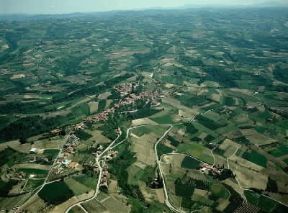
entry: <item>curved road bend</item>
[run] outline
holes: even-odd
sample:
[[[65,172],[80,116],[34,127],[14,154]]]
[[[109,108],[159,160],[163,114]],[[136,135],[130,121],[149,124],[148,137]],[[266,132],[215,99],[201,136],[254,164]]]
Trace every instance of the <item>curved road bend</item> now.
[[[114,141],[110,143],[110,144],[102,153],[97,156],[96,156],[95,160],[97,165],[99,169],[99,172],[98,179],[94,194],[93,195],[91,198],[88,198],[78,202],[72,205],[68,208],[66,209],[65,213],[68,213],[73,207],[78,206],[82,204],[90,201],[96,198],[99,192],[100,182],[101,184],[101,179],[103,171],[103,168],[101,166],[101,158],[107,151],[111,149],[111,148],[117,140],[118,140],[122,133],[120,129],[120,133]]]
[[[161,169],[160,161],[158,157],[157,147],[158,145],[166,136],[172,129],[175,126],[171,125],[170,125],[169,129],[163,134],[161,138],[160,137],[156,143],[155,142],[154,150],[156,159],[157,167],[158,165],[160,175],[162,179],[164,192],[165,196],[165,203],[170,210],[174,212],[183,213],[185,213],[185,211],[180,210],[182,209],[177,209],[170,203],[167,189],[164,177],[162,167]]]
[[[25,201],[24,202],[16,211],[16,213],[19,212],[21,212],[22,208],[33,198],[43,189],[45,185],[49,184],[52,182],[48,182],[48,180],[51,174],[52,170],[54,167],[59,157],[62,153],[64,145],[66,144],[69,138],[70,134],[69,132],[65,138],[65,142],[61,147],[61,149],[59,146],[59,152],[55,159],[54,160],[52,166],[51,166],[49,171],[43,183],[37,191],[30,197]]]
[[[111,150],[124,143],[128,138],[131,130],[145,126],[150,126],[150,124],[143,124],[145,125],[141,125],[128,128],[126,132],[126,136],[123,140],[116,144],[115,143],[120,136],[121,134],[103,151],[100,155],[96,157],[96,164],[98,165],[99,169],[99,173],[97,185],[93,197],[80,201],[70,206],[65,212],[66,213],[67,213],[74,207],[90,201],[96,198],[99,192],[99,188],[103,171],[103,169],[101,166],[100,159],[110,148]],[[174,126],[171,124],[157,124],[157,126],[170,126],[169,128],[156,143],[154,147],[156,151],[157,166],[160,168],[161,175],[163,182],[164,189],[165,195],[166,198],[165,203],[170,210],[174,212],[183,213],[185,213],[181,210],[178,210],[172,206],[172,205],[169,201],[168,193],[167,192],[166,185],[164,181],[162,171],[158,157],[157,150],[157,146],[166,136],[171,130]]]
[[[122,141],[115,145],[114,146],[115,143],[121,135],[121,132],[115,140],[98,156],[96,158],[96,163],[100,170],[97,184],[94,196],[89,199],[83,200],[76,203],[69,207],[65,212],[66,213],[67,213],[74,207],[83,203],[87,202],[96,198],[99,192],[99,187],[103,170],[100,164],[99,160],[102,155],[110,149],[113,149],[119,145],[125,142],[129,136],[130,130],[138,128],[145,126],[154,125],[152,124],[143,124],[145,125],[141,125],[128,128],[126,132],[126,137]],[[165,182],[163,178],[163,175],[160,163],[158,158],[157,147],[157,146],[161,140],[162,141],[164,138],[170,131],[174,126],[171,124],[155,124],[155,126],[170,126],[170,127],[162,136],[156,143],[155,145],[157,164],[159,168],[161,177],[163,180],[163,185],[165,188],[164,190],[166,199],[165,203],[172,211],[177,212],[183,212],[182,210],[178,210],[172,206],[169,200]],[[55,165],[56,162],[58,158],[62,152],[65,143],[64,143],[60,150],[58,155],[55,159],[47,176],[42,186],[41,186],[37,192],[30,197],[20,206],[16,212],[17,212],[23,208],[25,204],[39,193],[47,183],[52,169]],[[195,115],[191,120],[191,122],[195,122]],[[203,113],[204,114],[212,110],[209,110]],[[69,133],[66,139],[67,140],[68,140],[68,136],[71,135]]]

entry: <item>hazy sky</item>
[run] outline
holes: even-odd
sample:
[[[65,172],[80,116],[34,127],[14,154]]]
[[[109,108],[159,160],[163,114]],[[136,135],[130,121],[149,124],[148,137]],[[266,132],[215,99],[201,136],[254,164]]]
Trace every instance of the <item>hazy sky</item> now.
[[[217,6],[226,5],[243,5],[260,4],[264,2],[271,1],[269,0],[0,0],[0,14],[22,13],[31,14],[49,14],[62,13],[85,12],[103,11],[116,10],[120,10],[143,9],[157,7],[169,8],[172,7],[180,7],[186,5],[202,5],[206,6],[219,5]],[[288,2],[288,0],[270,0],[273,1],[282,2],[283,3]]]

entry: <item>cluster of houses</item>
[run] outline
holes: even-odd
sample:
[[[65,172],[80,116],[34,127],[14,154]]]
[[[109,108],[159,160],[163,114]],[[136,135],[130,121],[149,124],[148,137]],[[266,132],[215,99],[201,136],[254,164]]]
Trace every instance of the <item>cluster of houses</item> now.
[[[65,169],[66,168],[75,170],[79,169],[79,165],[80,166],[77,162],[72,161],[70,158],[71,155],[75,153],[76,149],[80,142],[80,139],[76,136],[74,134],[70,134],[67,139],[67,141],[63,147],[63,149],[61,153],[60,153],[58,157],[55,165],[53,169],[54,169],[55,174],[62,174]]]
[[[103,156],[104,164],[102,167],[102,174],[100,183],[100,187],[104,187],[108,188],[108,186],[110,175],[108,170],[108,166],[105,162],[109,161],[116,157],[118,153],[118,151],[108,150],[106,154]],[[102,145],[98,145],[98,146],[93,154],[94,155],[96,156],[101,154],[103,152],[104,148]],[[93,171],[98,173],[99,171],[99,169],[97,165],[95,164],[91,167],[90,165],[90,169],[93,169]]]
[[[83,130],[86,126],[84,122],[83,122],[76,124],[73,128],[74,131],[81,130]]]
[[[130,105],[135,103],[137,100],[150,99],[154,99],[157,94],[152,92],[141,92],[141,93],[137,95],[133,93],[134,94],[130,94],[121,100],[111,108],[107,109],[100,113],[92,117],[92,120],[99,121],[104,121],[108,120],[109,115],[113,113],[118,109],[124,106]],[[89,121],[91,121],[91,117],[90,120],[88,117]]]
[[[62,131],[62,130],[58,128],[50,131],[50,135],[54,136],[58,136],[61,135]]]
[[[20,180],[25,180],[26,177],[24,176],[26,176],[24,172],[20,171],[18,171],[14,168],[9,168],[6,172],[2,177],[3,180],[18,180],[22,181]]]
[[[77,148],[80,143],[80,139],[72,132],[76,132],[74,131],[85,129],[86,125],[85,121],[79,123],[74,125],[70,130],[71,134],[68,136],[67,141],[64,145],[62,151],[59,155],[53,169],[55,174],[59,175],[64,173],[65,169],[80,170],[82,169],[82,166],[78,163],[71,160],[71,155],[75,154]],[[109,150],[103,157],[104,161],[109,161],[116,157],[118,153],[117,151]],[[83,165],[83,166],[96,173],[98,173],[99,169],[97,165],[92,162],[89,163],[91,164],[87,164]],[[104,149],[105,148],[101,145],[96,145],[95,150],[92,154],[96,156],[101,154]],[[110,176],[108,172],[108,168],[106,171],[104,168],[103,173],[103,180],[103,184],[106,185],[108,184],[108,180]],[[58,129],[56,129],[50,132],[50,133],[54,135],[60,135],[62,130]],[[118,127],[118,129],[116,129],[116,133],[120,135],[121,131]],[[40,150],[33,150],[34,152],[38,152]]]
[[[63,174],[64,171],[68,171],[64,169],[81,170],[82,167],[76,162],[71,161],[71,156],[75,153],[78,146],[80,142],[79,138],[73,133],[79,130],[85,129],[87,124],[97,121],[107,121],[110,114],[114,113],[118,109],[124,106],[130,105],[134,104],[137,100],[145,100],[157,103],[157,97],[159,97],[159,92],[142,92],[138,94],[132,92],[137,88],[138,84],[129,83],[125,83],[120,85],[115,88],[120,94],[123,98],[116,104],[112,107],[96,115],[91,116],[87,118],[83,121],[77,124],[73,125],[69,132],[73,134],[69,134],[67,141],[57,159],[55,165],[53,169],[55,174]],[[110,176],[107,164],[103,165],[103,173],[101,178],[101,182],[100,186],[108,187],[108,184]],[[111,160],[117,156],[118,152],[109,149],[103,157],[104,163]],[[82,166],[91,171],[98,173],[99,169],[95,163],[91,162]],[[98,156],[103,152],[104,148],[102,145],[97,145],[93,151],[93,155]],[[54,129],[49,133],[54,136],[61,135],[64,131],[61,129]],[[116,133],[121,135],[121,130],[117,128]]]
[[[104,187],[108,188],[108,186],[110,175],[108,171],[108,167],[106,163],[104,166],[103,164],[102,176],[100,182],[100,187]]]
[[[80,143],[80,139],[75,135],[74,134],[70,134],[68,137],[67,141],[64,145],[63,148],[63,152],[61,153],[66,154],[74,154],[77,147]]]
[[[221,175],[222,171],[222,169],[217,167],[218,166],[212,165],[208,165],[210,164],[203,163],[201,166],[200,171],[204,174],[212,174],[213,176],[217,176]]]
[[[102,170],[102,175],[100,185],[100,187],[104,187],[108,188],[108,186],[110,175],[108,170],[108,166],[105,162],[109,161],[116,157],[117,157],[118,153],[118,151],[108,150],[107,155],[106,153],[104,157],[103,155],[104,165],[102,166],[103,172]]]
[[[133,90],[137,88],[138,85],[137,84],[129,83],[125,83],[120,85],[119,85],[115,87],[115,90],[120,93],[120,96],[123,97],[133,92]]]
[[[105,161],[109,161],[116,157],[118,153],[118,151],[108,150],[106,154],[103,157],[103,158]],[[101,154],[103,152],[104,148],[101,144],[99,145],[97,145],[97,147],[92,154],[95,156],[97,156]]]
[[[72,129],[69,130],[73,131],[71,132],[84,129],[86,127],[85,122],[81,122],[77,124],[76,123],[73,127],[72,125]],[[63,132],[66,132],[62,129],[56,128],[58,129],[54,129],[50,131],[50,135],[52,136],[56,136],[63,135]]]
[[[109,161],[116,157],[118,153],[118,151],[109,150],[108,153],[102,158],[106,161]]]

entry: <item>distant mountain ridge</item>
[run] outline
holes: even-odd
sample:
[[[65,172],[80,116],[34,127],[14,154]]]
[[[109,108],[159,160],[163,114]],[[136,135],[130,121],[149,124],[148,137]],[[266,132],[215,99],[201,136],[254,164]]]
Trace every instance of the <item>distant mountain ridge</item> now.
[[[280,0],[268,1],[261,3],[256,3],[240,4],[230,5],[208,4],[189,4],[178,7],[153,7],[140,9],[120,10],[103,11],[87,12],[62,13],[56,14],[51,13],[51,14],[47,13],[43,14],[39,13],[39,14],[20,13],[10,14],[0,14],[0,20],[23,20],[23,18],[28,19],[41,18],[45,18],[49,17],[53,18],[68,17],[75,17],[91,15],[97,15],[101,16],[110,15],[121,13],[125,13],[129,12],[132,13],[136,12],[153,11],[178,10],[201,9],[221,9],[221,8],[225,9],[229,8],[233,9],[233,8],[237,9],[262,8],[288,8],[288,1],[284,2]]]
[[[242,4],[231,4],[227,5],[211,4],[205,4],[205,5],[200,3],[198,4],[189,4],[179,7],[183,9],[194,8],[212,7],[222,8],[237,7],[288,7],[288,1],[286,2],[285,2],[281,0],[270,0],[272,1],[267,1],[260,3],[253,3],[253,2]]]

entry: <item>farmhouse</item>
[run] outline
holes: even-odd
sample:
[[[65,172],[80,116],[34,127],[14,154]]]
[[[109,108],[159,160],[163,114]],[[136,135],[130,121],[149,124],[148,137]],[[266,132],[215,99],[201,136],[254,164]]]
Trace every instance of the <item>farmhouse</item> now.
[[[220,175],[221,175],[222,170],[217,168],[216,166],[212,165],[212,166],[208,164],[204,163],[203,165],[202,163],[202,167],[201,165],[200,171],[205,174],[211,174],[215,176]]]

